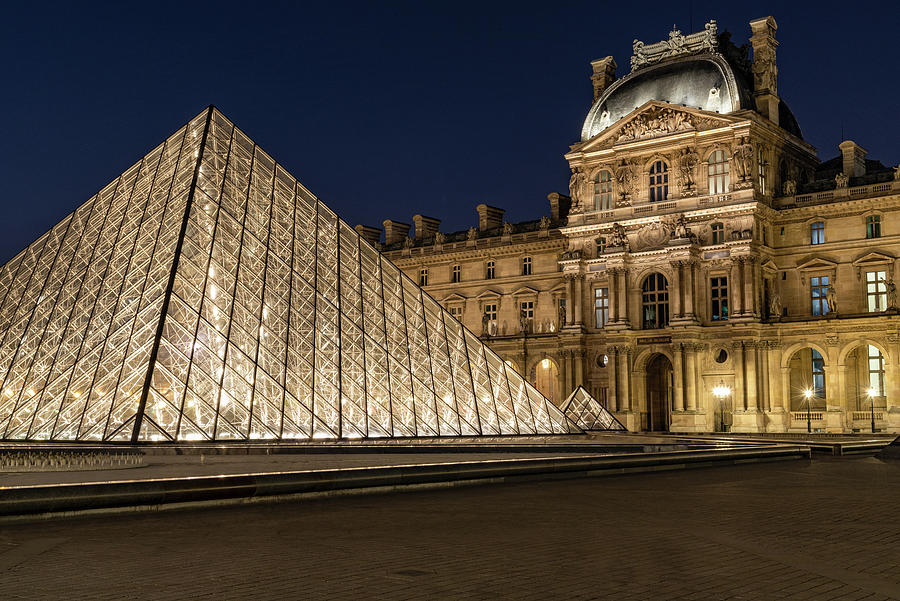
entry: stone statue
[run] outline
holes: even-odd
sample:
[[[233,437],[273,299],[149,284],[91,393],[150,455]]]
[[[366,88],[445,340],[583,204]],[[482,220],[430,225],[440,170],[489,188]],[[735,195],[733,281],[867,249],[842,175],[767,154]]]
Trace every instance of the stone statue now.
[[[562,329],[566,323],[566,310],[565,306],[561,304],[558,308],[558,329]]]
[[[408,249],[412,247],[413,245],[413,239],[409,237],[405,237],[403,241],[403,248]]]
[[[682,196],[689,196],[694,192],[695,184],[695,169],[699,160],[697,153],[689,148],[685,148],[679,158],[679,176],[681,184]]]
[[[836,283],[833,278],[826,292],[826,301],[828,308],[828,313],[833,313],[837,314],[838,311],[837,306],[835,289]]]
[[[609,244],[612,247],[621,247],[625,246],[626,242],[625,228],[619,223],[614,223],[612,227],[612,231]]]
[[[783,196],[796,196],[796,181],[788,179],[784,182],[783,187]]]
[[[445,234],[444,234],[440,232],[436,232],[435,235],[434,242],[439,245],[444,244],[446,238]]]
[[[519,322],[520,332],[523,334],[527,333],[528,320],[526,311],[521,308],[519,316]]]
[[[889,278],[886,283],[887,297],[887,309],[897,309],[897,294],[896,285],[893,280],[893,278]]]
[[[502,231],[504,236],[505,235],[511,235],[513,232],[513,226],[512,224],[508,222],[504,222]]]
[[[900,181],[900,164],[898,164],[894,169],[894,180],[896,181]]]
[[[573,171],[569,184],[570,195],[572,202],[570,210],[570,214],[576,214],[582,212],[583,208],[583,200],[585,183],[586,179],[581,169],[576,167]]]
[[[770,302],[770,318],[779,319],[781,318],[783,311],[782,304],[780,296],[776,291],[772,295]]]
[[[687,227],[685,218],[683,214],[680,214],[677,218],[673,231],[673,238],[678,239],[685,239],[690,237],[690,231]]]
[[[626,202],[630,200],[635,180],[633,167],[626,162],[623,158],[620,164],[615,170],[615,176],[617,183],[618,190],[621,201]]]
[[[482,317],[482,336],[489,336],[490,334],[489,330],[490,324],[490,318],[489,314],[485,311]]]
[[[837,188],[847,188],[849,181],[849,176],[842,172],[835,175],[835,180]]]
[[[543,216],[540,221],[539,226],[540,230],[545,231],[549,230],[551,222],[550,218],[546,216]]]
[[[474,227],[470,227],[467,233],[467,240],[471,241],[475,241],[477,238],[478,230]]]
[[[752,168],[753,148],[746,137],[741,139],[741,143],[734,149],[734,163],[737,174],[740,181],[745,181],[751,179],[752,175]]]

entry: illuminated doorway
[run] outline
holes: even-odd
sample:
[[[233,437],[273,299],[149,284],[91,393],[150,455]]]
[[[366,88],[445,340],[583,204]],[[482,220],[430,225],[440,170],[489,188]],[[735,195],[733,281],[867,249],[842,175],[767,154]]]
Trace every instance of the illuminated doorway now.
[[[558,368],[553,360],[548,358],[545,358],[538,361],[532,368],[530,372],[530,380],[535,387],[547,398],[558,405],[562,400],[559,393],[558,375],[559,373]]]

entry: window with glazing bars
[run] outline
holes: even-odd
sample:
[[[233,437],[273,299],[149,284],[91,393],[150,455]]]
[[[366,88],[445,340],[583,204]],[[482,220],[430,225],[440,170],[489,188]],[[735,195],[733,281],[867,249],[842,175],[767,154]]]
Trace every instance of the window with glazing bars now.
[[[453,265],[451,269],[451,281],[454,283],[459,283],[461,280],[461,265]]]
[[[532,258],[527,256],[522,258],[522,275],[532,275]]]
[[[495,279],[495,262],[492,260],[488,260],[485,265],[485,279]]]
[[[868,363],[869,385],[875,392],[875,396],[880,397],[884,397],[884,376],[885,372],[884,365],[884,359],[879,349],[873,345],[868,345]]]
[[[595,310],[595,327],[599,329],[603,327],[608,322],[609,316],[609,288],[597,288],[594,290]]]
[[[866,238],[872,239],[873,238],[881,238],[881,219],[880,215],[871,215],[866,217]]]
[[[711,316],[712,320],[727,320],[729,315],[728,310],[728,297],[727,276],[711,277]]]
[[[604,254],[606,249],[607,243],[605,237],[599,237],[596,241],[596,251],[598,256]]]
[[[887,292],[886,279],[886,271],[868,271],[866,275],[867,312],[880,312],[886,309]]]
[[[721,244],[725,242],[725,237],[724,224],[720,222],[716,222],[711,225],[712,239],[712,244]]]
[[[421,268],[419,274],[419,286],[428,286],[428,268]]]
[[[811,310],[813,316],[817,316],[826,315],[829,311],[827,299],[829,284],[829,276],[814,276],[810,278],[810,284],[811,302],[812,306]]]
[[[819,221],[811,224],[810,228],[811,234],[811,244],[816,245],[825,243],[825,225],[823,221]]]
[[[613,201],[613,182],[611,174],[608,170],[602,170],[594,177],[594,210],[610,210],[614,208]]]
[[[667,199],[668,195],[668,165],[663,161],[659,160],[654,162],[650,169],[649,178],[649,183],[650,201],[663,201]]]
[[[814,397],[819,398],[825,398],[825,381],[824,360],[821,354],[816,349],[811,349],[811,367],[813,382],[813,387]]]
[[[656,273],[647,277],[642,286],[642,297],[643,329],[654,329],[666,327],[669,322],[668,288],[667,279],[662,274]]]
[[[730,185],[729,163],[727,153],[723,150],[717,150],[710,154],[708,165],[708,182],[709,194],[719,194],[728,192]]]

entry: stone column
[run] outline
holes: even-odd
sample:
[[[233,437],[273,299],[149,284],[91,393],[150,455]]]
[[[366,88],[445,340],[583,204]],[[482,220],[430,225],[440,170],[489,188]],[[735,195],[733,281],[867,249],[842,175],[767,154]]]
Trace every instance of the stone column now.
[[[757,411],[759,407],[758,400],[758,387],[757,362],[756,343],[751,341],[746,344],[745,360],[746,370],[746,388],[747,392],[746,405],[747,411],[753,412]]]
[[[746,314],[755,314],[754,300],[755,278],[755,262],[754,257],[744,257],[743,268],[743,290],[744,294],[743,311]]]
[[[617,290],[620,307],[621,307],[620,312],[621,321],[627,323],[628,321],[627,284],[627,270],[623,268],[618,270],[617,275],[618,278],[617,283]]]
[[[681,261],[675,261],[671,263],[672,271],[672,280],[670,288],[670,302],[672,310],[671,313],[671,318],[676,319],[682,317],[682,306],[681,265]]]
[[[584,384],[584,362],[585,350],[575,350],[573,353],[573,358],[575,378],[573,389]]]
[[[684,390],[684,374],[683,349],[681,343],[675,343],[673,346],[673,352],[674,362],[673,366],[674,376],[674,411],[683,411],[685,407]]]
[[[618,350],[616,346],[612,346],[607,349],[609,359],[608,368],[608,381],[610,410],[614,411],[619,411],[620,404],[617,395],[618,358]]]
[[[566,287],[566,326],[574,324],[573,317],[573,306],[574,300],[573,283],[573,279],[571,275],[565,275]]]
[[[692,261],[686,261],[682,286],[684,293],[684,299],[683,312],[685,317],[693,319],[697,316],[695,315],[694,296],[694,275],[695,263]]]
[[[696,355],[699,345],[692,343],[685,344],[686,364],[685,384],[686,408],[687,411],[696,411],[697,407],[697,380]]]
[[[607,279],[609,306],[609,320],[614,323],[619,321],[619,315],[618,300],[616,295],[617,287],[616,268],[612,268],[607,270]]]
[[[783,400],[781,396],[783,390],[783,386],[781,381],[782,371],[781,367],[782,355],[781,345],[774,341],[769,343],[768,371],[769,372],[769,399],[770,411],[777,413],[783,412]]]
[[[583,274],[578,274],[574,276],[574,321],[575,325],[579,326],[583,324],[583,316],[582,312],[583,306],[583,288],[582,284],[583,278]]]
[[[729,283],[729,288],[731,299],[731,310],[734,315],[739,315],[743,313],[743,297],[740,284],[741,279],[740,274],[742,262],[740,257],[736,257],[732,261]]]
[[[572,374],[569,363],[569,355],[571,351],[563,350],[559,352],[560,362],[560,368],[564,371],[565,391],[563,395],[564,399],[574,388]]]
[[[620,410],[625,411],[631,411],[633,408],[632,404],[630,386],[631,364],[631,356],[630,347],[622,346],[621,361],[622,366],[620,383],[623,403],[620,404]]]
[[[790,413],[791,409],[791,400],[790,377],[790,367],[785,367],[780,369],[781,373],[782,387],[782,395],[783,409],[786,413]],[[788,427],[790,427],[790,416],[788,415],[786,419],[787,421]]]
[[[732,346],[733,362],[735,373],[735,385],[733,393],[733,410],[743,410],[746,405],[744,386],[744,356],[742,342],[735,342]]]
[[[767,342],[761,342],[759,346],[759,363],[761,372],[760,401],[760,411],[769,411],[771,408],[771,399],[769,394],[770,388],[770,382],[768,344]]]

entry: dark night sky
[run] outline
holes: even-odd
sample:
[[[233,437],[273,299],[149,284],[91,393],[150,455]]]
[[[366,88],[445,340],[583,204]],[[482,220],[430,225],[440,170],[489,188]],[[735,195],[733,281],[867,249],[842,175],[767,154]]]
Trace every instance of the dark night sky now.
[[[673,22],[686,34],[714,17],[738,44],[748,41],[750,19],[773,14],[779,25],[779,90],[823,160],[837,155],[842,130],[888,166],[900,162],[900,83],[896,39],[900,18],[894,2],[750,2],[582,3],[393,2],[378,6],[332,2],[269,4],[264,2],[176,3],[20,3],[5,8],[0,29],[2,75],[0,173],[0,262],[6,261],[209,104],[215,104],[349,223],[379,224],[385,217],[408,221],[417,212],[443,219],[443,232],[475,225],[474,205],[484,202],[505,208],[510,221],[536,218],[548,212],[546,194],[566,188],[569,172],[562,155],[577,138],[591,100],[590,60],[610,54],[619,62],[619,76],[626,74],[634,37],[649,43],[666,38]]]

